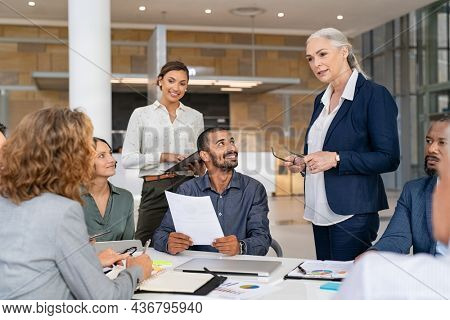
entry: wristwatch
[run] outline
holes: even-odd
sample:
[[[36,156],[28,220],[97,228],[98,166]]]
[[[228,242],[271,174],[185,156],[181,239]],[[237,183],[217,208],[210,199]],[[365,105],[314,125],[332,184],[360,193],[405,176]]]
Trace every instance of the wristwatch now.
[[[239,253],[241,255],[245,255],[247,251],[246,245],[244,241],[240,240],[239,243],[240,248]]]
[[[336,152],[336,157],[335,158],[337,163],[336,167],[338,167],[340,163],[340,157],[338,152]]]

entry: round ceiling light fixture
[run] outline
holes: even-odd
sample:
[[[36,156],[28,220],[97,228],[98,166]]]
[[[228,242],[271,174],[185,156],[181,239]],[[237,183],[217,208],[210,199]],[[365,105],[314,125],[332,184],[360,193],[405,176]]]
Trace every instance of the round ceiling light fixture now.
[[[247,16],[245,17],[252,16],[257,16],[262,14],[267,10],[257,7],[240,7],[232,9],[230,11],[231,14],[239,16]]]

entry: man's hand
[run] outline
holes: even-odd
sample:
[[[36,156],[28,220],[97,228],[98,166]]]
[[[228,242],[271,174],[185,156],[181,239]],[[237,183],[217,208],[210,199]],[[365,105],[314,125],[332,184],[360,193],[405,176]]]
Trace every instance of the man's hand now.
[[[150,277],[153,269],[152,266],[152,261],[148,255],[146,254],[142,254],[142,255],[135,257],[128,257],[126,261],[127,268],[134,266],[140,266],[142,269],[142,274],[140,280],[142,281]]]
[[[215,248],[221,253],[231,256],[233,256],[239,254],[240,248],[239,242],[236,236],[235,235],[232,235],[224,237],[216,239],[215,239],[212,245]]]
[[[169,253],[174,255],[178,253],[188,249],[189,247],[193,245],[192,239],[188,236],[182,233],[175,232],[171,232],[169,235],[168,240],[168,244],[167,248]]]
[[[313,174],[325,171],[337,166],[336,153],[337,152],[320,151],[305,156],[304,160],[309,171]]]
[[[99,259],[101,264],[103,267],[107,267],[111,266],[115,263],[117,263],[120,265],[122,264],[121,260],[125,260],[128,256],[129,258],[129,253],[120,254],[109,248],[107,249],[102,251],[97,254],[98,259]]]
[[[161,153],[160,160],[161,163],[166,162],[173,162],[177,163],[185,159],[186,157],[187,156],[182,154],[168,153]]]
[[[283,165],[289,169],[292,173],[297,173],[305,170],[305,163],[302,157],[294,156],[292,155],[285,158],[285,161]]]
[[[189,163],[188,165],[188,169],[194,172],[194,174],[198,176],[202,176],[204,175],[206,171],[206,167],[203,161],[194,161],[193,163]]]

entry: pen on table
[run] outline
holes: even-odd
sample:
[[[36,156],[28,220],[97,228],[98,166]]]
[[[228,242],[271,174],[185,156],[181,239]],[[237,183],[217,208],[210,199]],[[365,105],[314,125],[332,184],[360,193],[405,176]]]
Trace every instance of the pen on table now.
[[[301,262],[303,263],[300,263],[297,267],[302,274],[306,274],[307,272],[306,271],[302,266],[302,264],[305,262]]]
[[[150,246],[151,240],[152,239],[148,239],[144,246],[143,254],[146,254],[146,252],[149,246]]]

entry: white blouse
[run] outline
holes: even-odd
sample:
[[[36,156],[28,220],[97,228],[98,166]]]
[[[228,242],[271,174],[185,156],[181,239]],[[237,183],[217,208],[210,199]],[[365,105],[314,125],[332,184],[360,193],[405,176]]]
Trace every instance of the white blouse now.
[[[161,153],[176,153],[189,155],[197,150],[196,142],[199,135],[204,129],[204,124],[203,115],[199,112],[182,104],[176,109],[176,120],[172,123],[167,109],[157,100],[151,105],[135,109],[130,118],[123,147],[122,158],[123,166],[127,169],[136,168],[140,168],[139,177],[150,175],[161,175],[167,169],[174,165],[174,163],[160,163],[160,159]]]
[[[324,172],[312,174],[306,169],[305,186],[305,205],[304,219],[310,221],[314,224],[320,226],[326,226],[333,225],[351,218],[354,215],[337,215],[331,209],[328,204],[325,187]],[[341,106],[344,100],[353,100],[356,84],[358,77],[358,72],[354,70],[347,83],[337,106],[331,113],[329,113],[330,101],[332,93],[332,89],[331,85],[328,86],[321,100],[324,106],[321,113],[313,124],[308,134],[307,140],[308,146],[308,153],[310,154],[315,152],[322,151],[325,138],[328,130],[333,120]]]

